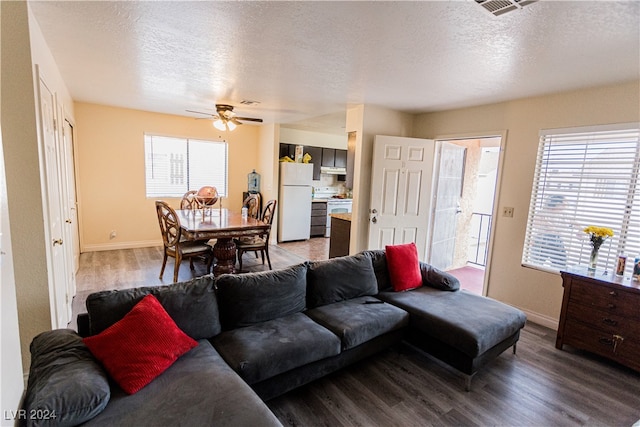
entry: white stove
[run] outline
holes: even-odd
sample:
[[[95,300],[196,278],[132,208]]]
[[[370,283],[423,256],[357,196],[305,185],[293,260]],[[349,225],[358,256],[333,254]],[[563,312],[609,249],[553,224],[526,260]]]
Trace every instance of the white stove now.
[[[348,213],[352,212],[352,199],[337,197],[339,193],[337,189],[332,187],[314,187],[314,201],[327,202],[327,220],[325,237],[330,237],[331,221],[331,213]]]

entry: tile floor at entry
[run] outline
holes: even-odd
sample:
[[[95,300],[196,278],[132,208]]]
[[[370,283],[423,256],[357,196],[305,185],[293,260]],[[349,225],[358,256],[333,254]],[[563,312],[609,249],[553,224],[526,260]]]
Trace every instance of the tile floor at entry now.
[[[315,237],[304,241],[284,242],[278,243],[278,246],[305,259],[316,261],[317,260],[324,260],[328,259],[329,247],[329,238],[321,237]],[[471,265],[448,271],[460,280],[461,288],[474,293],[481,295],[483,290],[484,274],[484,268]]]

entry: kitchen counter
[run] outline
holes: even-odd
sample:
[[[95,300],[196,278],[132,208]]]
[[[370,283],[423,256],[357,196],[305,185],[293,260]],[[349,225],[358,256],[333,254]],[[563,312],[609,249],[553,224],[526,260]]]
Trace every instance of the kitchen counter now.
[[[332,217],[337,219],[351,222],[351,213],[334,213],[329,215]]]

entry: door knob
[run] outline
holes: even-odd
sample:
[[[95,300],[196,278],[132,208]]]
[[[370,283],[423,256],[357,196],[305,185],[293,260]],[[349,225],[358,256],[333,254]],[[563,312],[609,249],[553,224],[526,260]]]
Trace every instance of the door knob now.
[[[54,239],[53,242],[53,246],[60,245],[64,244],[63,243],[63,241],[60,237],[60,239]]]
[[[376,222],[377,224],[377,219],[378,218],[374,217],[371,219],[371,222],[375,224]]]

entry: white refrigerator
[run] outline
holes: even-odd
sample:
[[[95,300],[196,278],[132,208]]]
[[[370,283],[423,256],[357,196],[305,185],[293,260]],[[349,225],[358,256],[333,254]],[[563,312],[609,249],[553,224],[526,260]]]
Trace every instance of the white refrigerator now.
[[[278,226],[278,242],[298,240],[305,240],[310,238],[312,194],[313,164],[280,162],[280,171],[279,205]]]

